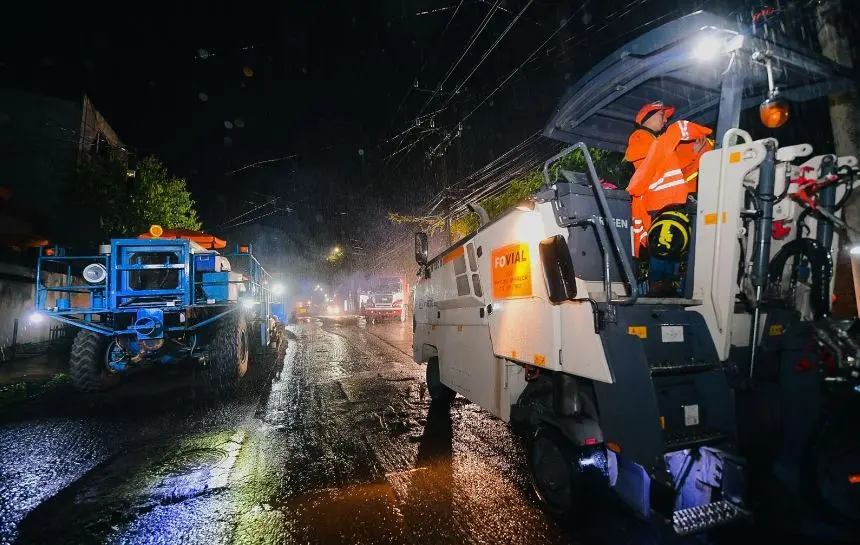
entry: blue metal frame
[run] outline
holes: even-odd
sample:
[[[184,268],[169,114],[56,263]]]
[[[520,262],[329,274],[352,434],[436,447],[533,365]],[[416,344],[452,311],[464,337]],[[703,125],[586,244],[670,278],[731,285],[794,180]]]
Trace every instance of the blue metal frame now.
[[[544,129],[545,136],[571,144],[582,141],[591,146],[623,153],[632,130],[635,114],[645,104],[658,100],[676,107],[675,117],[709,125],[715,124],[718,146],[727,130],[736,126],[742,109],[757,105],[765,99],[768,91],[766,71],[763,64],[752,60],[753,51],[768,52],[772,61],[782,98],[798,102],[828,95],[850,87],[858,81],[854,72],[788,40],[767,41],[760,35],[751,34],[725,19],[706,12],[696,12],[663,25],[624,45],[587,72],[563,97]],[[735,39],[739,48],[708,63],[696,58],[696,44],[709,34],[727,42]]]
[[[37,263],[36,284],[36,310],[57,321],[108,336],[135,335],[142,339],[166,336],[170,334],[193,333],[241,309],[260,324],[261,341],[266,345],[269,341],[269,319],[283,303],[271,293],[272,277],[252,254],[252,248],[237,246],[235,252],[224,256],[230,261],[232,273],[241,273],[241,279],[212,282],[198,280],[195,258],[190,241],[183,239],[113,239],[111,243],[111,255],[67,256],[62,248],[55,247],[49,256],[41,248]],[[145,327],[139,324],[126,328],[112,328],[104,318],[111,315],[135,313],[139,319],[158,321],[165,314],[182,312],[190,308],[218,308],[218,313],[196,323],[183,322],[180,326],[159,327],[157,331],[144,332]],[[130,272],[152,270],[177,271],[176,285],[161,289],[131,289]],[[107,270],[105,281],[96,284],[76,283],[76,271],[91,263],[101,263]],[[207,286],[228,287],[232,284],[241,285],[239,300],[214,300],[198,296],[198,291],[205,292]],[[43,270],[47,265],[64,269],[65,279],[60,286],[43,286]],[[149,253],[164,253],[173,255],[169,262],[157,264],[134,262],[136,256]],[[72,298],[76,295],[88,297],[88,304],[84,306],[72,306]],[[147,303],[145,298],[175,296],[173,301],[160,300]],[[49,307],[48,300],[51,294],[58,294],[57,299]],[[249,301],[251,308],[244,308]]]

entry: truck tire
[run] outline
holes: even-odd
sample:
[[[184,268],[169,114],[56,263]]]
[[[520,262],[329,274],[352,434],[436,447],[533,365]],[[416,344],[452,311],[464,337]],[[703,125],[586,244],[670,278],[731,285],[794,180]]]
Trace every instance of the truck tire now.
[[[269,346],[264,346],[261,341],[260,324],[257,322],[247,323],[247,337],[249,348],[249,354],[256,364],[260,358],[265,356]]]
[[[218,390],[228,390],[236,386],[239,380],[247,373],[250,351],[248,332],[244,317],[240,313],[234,313],[221,319],[216,325],[210,351],[210,368],[207,374],[209,383]]]
[[[591,470],[589,465],[580,463],[589,453],[574,443],[552,425],[540,424],[536,428],[528,443],[528,465],[532,490],[547,512],[558,519],[570,521],[574,517],[580,519],[595,507],[598,497],[588,498],[585,492],[602,490],[605,486],[605,476],[598,470]]]
[[[428,362],[426,370],[426,382],[431,401],[450,404],[456,396],[456,392],[443,384],[441,381],[438,357],[433,356]]]
[[[71,349],[69,366],[72,385],[78,391],[84,393],[92,393],[104,390],[115,386],[119,380],[119,376],[108,369],[106,356],[110,341],[108,337],[86,330],[80,330],[75,337]]]

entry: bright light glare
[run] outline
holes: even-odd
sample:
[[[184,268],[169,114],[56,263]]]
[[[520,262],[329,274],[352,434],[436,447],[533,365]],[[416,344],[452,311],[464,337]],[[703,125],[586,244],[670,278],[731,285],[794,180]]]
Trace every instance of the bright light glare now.
[[[272,293],[275,295],[282,295],[285,291],[285,286],[281,283],[275,283],[272,287]]]
[[[714,36],[703,36],[696,45],[693,51],[693,56],[700,61],[709,61],[714,59],[722,50],[722,44],[721,40]]]
[[[252,299],[242,299],[241,303],[242,307],[246,309],[250,309],[254,307],[255,303]]]
[[[849,251],[850,255],[855,256],[860,256],[860,245],[856,245],[851,247]]]
[[[38,312],[32,312],[29,316],[29,322],[32,324],[38,324],[42,323],[44,319],[44,315]]]

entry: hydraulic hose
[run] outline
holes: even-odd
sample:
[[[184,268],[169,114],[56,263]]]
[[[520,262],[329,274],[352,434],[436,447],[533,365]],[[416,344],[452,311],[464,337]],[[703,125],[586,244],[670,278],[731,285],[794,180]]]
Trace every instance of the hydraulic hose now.
[[[785,266],[789,258],[796,256],[804,256],[808,259],[811,266],[812,291],[811,298],[811,305],[816,320],[830,315],[830,303],[829,286],[833,271],[832,259],[828,248],[821,246],[819,242],[810,238],[800,238],[791,241],[784,245],[770,262],[768,276],[772,286],[781,282]]]

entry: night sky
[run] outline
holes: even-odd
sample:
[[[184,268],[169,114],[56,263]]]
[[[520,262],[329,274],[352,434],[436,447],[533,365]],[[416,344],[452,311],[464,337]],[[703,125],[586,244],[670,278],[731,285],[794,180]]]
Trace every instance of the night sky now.
[[[174,173],[188,178],[206,228],[218,232],[231,218],[278,197],[261,222],[304,235],[321,249],[346,238],[373,238],[389,209],[407,210],[425,202],[446,182],[469,174],[542,127],[564,90],[606,53],[653,26],[703,5],[697,0],[532,1],[526,0],[381,0],[377,1],[69,3],[48,6],[32,2],[4,2],[7,25],[0,75],[3,84],[33,89],[48,94],[72,97],[86,91],[122,138],[140,156],[155,152]],[[707,3],[709,9],[744,19],[757,2],[729,1]],[[500,83],[536,49],[540,52],[501,87]],[[402,137],[395,136],[414,125],[417,116],[438,111]],[[470,40],[485,21],[486,25],[468,51]],[[432,92],[451,70],[442,92]],[[482,56],[504,32],[499,44],[481,61]]]

